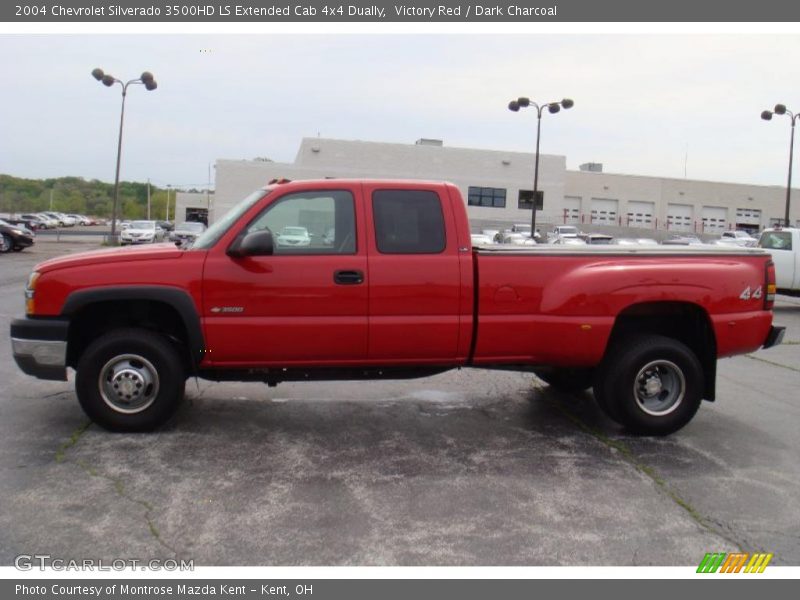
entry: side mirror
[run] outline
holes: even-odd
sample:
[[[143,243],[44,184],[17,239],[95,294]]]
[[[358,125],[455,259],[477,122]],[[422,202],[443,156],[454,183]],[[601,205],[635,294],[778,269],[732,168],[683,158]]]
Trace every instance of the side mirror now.
[[[266,256],[274,254],[274,244],[271,230],[266,229],[249,233],[236,239],[228,249],[227,255],[238,258],[249,256]]]

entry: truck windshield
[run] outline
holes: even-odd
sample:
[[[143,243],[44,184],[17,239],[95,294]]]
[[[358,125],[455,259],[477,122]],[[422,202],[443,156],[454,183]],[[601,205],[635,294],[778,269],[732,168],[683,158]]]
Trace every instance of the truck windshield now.
[[[271,192],[261,189],[254,192],[241,201],[232,208],[219,220],[210,226],[204,233],[200,235],[192,245],[190,249],[209,249],[224,235],[235,222],[257,202]]]

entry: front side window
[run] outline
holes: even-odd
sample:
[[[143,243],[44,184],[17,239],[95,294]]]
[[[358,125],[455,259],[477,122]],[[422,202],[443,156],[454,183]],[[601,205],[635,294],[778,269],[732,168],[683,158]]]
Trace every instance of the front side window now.
[[[275,246],[274,255],[295,254],[354,254],[356,250],[356,238],[354,200],[352,194],[347,191],[336,190],[334,191],[313,191],[290,194],[277,200],[251,222],[246,231],[247,233],[267,229],[271,231]]]
[[[446,244],[446,238],[444,218],[439,197],[435,192],[420,190],[378,190],[373,193],[372,201],[377,250],[384,254],[431,254],[444,252]]]

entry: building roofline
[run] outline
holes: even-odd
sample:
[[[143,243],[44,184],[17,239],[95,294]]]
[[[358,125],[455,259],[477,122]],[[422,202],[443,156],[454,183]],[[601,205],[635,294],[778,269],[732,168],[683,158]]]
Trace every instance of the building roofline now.
[[[524,152],[508,150],[501,150],[444,145],[429,145],[412,143],[392,142],[385,142],[366,140],[334,138],[303,137],[298,152],[298,157],[302,148],[307,144],[312,145],[314,141],[322,143],[329,142],[335,143],[356,144],[383,146],[389,146],[401,148],[424,148],[433,149],[430,151],[454,151],[484,153],[490,153],[498,155],[525,157],[530,157],[532,161],[536,153],[532,152]],[[566,159],[566,155],[545,153],[540,153],[540,157],[550,157]]]
[[[696,179],[664,176],[652,175],[646,175],[612,172],[605,171],[601,172],[586,171],[570,169],[566,169],[567,174],[578,174],[590,176],[609,176],[655,180],[677,182],[684,182],[690,184],[696,183],[739,187],[744,186],[759,188],[766,188],[785,189],[785,185],[774,184],[770,185],[754,183],[724,181],[705,179]],[[799,188],[791,188],[794,190]]]

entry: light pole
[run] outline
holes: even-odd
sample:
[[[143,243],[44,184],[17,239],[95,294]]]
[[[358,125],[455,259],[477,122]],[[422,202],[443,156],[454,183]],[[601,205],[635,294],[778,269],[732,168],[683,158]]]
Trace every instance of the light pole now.
[[[128,86],[132,84],[143,84],[148,91],[154,91],[157,87],[157,83],[151,73],[146,71],[137,79],[130,80],[124,83],[111,75],[106,73],[101,68],[95,68],[91,73],[93,77],[107,87],[111,87],[116,83],[120,84],[122,91],[122,101],[119,130],[118,145],[112,214],[111,235],[110,233],[111,242],[116,244],[116,222],[118,213],[119,197],[119,182],[121,158],[122,139],[124,119],[125,101]]]
[[[538,181],[539,159],[540,137],[542,112],[545,108],[552,114],[558,113],[562,108],[569,109],[575,105],[572,99],[565,98],[558,102],[545,103],[540,105],[531,101],[526,97],[521,97],[516,100],[512,100],[508,106],[509,110],[516,112],[521,108],[532,106],[536,109],[537,115],[537,129],[536,142],[535,165],[532,206],[531,231],[531,239],[535,241],[536,225],[536,208],[538,193]]]
[[[785,227],[790,227],[790,218],[789,214],[790,210],[791,188],[793,160],[793,149],[795,124],[800,114],[794,114],[788,110],[786,106],[782,104],[776,104],[773,111],[766,110],[761,113],[761,118],[765,120],[771,120],[774,114],[790,116],[791,124],[788,175],[787,183],[785,209],[784,221]]]

